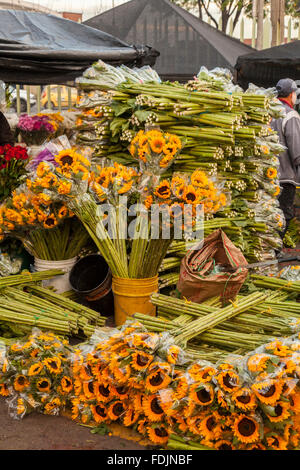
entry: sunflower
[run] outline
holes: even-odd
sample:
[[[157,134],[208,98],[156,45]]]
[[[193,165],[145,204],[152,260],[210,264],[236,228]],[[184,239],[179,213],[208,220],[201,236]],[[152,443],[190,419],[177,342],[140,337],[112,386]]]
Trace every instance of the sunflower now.
[[[200,406],[207,406],[211,405],[214,401],[215,396],[214,389],[211,384],[205,383],[194,383],[190,388],[189,397],[190,401]]]
[[[225,370],[217,375],[217,380],[222,389],[228,392],[232,392],[236,390],[239,385],[240,380],[238,374],[231,370]]]
[[[298,392],[294,393],[289,396],[290,403],[290,407],[293,412],[297,414],[299,414],[300,412],[300,393]]]
[[[228,450],[234,450],[234,447],[231,441],[222,439],[217,441],[216,441],[214,445],[214,448],[221,451]]]
[[[122,401],[118,400],[119,401],[112,402],[109,406],[107,412],[109,417],[112,421],[116,421],[118,419],[123,415],[126,410]]]
[[[168,199],[171,195],[170,184],[168,180],[164,180],[159,183],[159,184],[155,189],[154,194],[158,197],[162,199]]]
[[[29,386],[29,382],[25,375],[21,374],[18,374],[14,381],[14,389],[19,392],[21,392]]]
[[[217,400],[220,407],[225,409],[229,409],[229,406],[227,402],[225,393],[220,389],[217,392]]]
[[[184,191],[183,196],[184,201],[188,204],[197,204],[199,201],[199,194],[196,188],[192,185],[187,185],[189,186],[186,186]]]
[[[0,396],[2,396],[6,397],[10,395],[9,389],[8,388],[6,384],[4,383],[0,383]]]
[[[271,422],[281,422],[286,420],[289,419],[290,415],[290,404],[284,401],[280,401],[275,404],[273,408],[273,409],[275,416],[273,416],[269,415],[266,411],[266,415]]]
[[[85,396],[88,400],[93,399],[95,398],[94,387],[94,382],[92,381],[88,381],[90,382],[84,382],[83,385],[83,391]]]
[[[155,370],[155,371],[149,374],[146,379],[145,386],[146,390],[147,390],[152,393],[154,393],[159,390],[163,389],[167,387],[171,381],[171,378],[161,370]]]
[[[58,222],[54,214],[52,213],[44,218],[43,223],[44,228],[49,229],[54,228],[57,224],[58,226]]]
[[[177,135],[173,134],[166,134],[166,136],[168,140],[169,143],[174,145],[179,149],[183,148],[182,147],[182,142],[180,138]]]
[[[249,357],[247,361],[247,366],[250,372],[260,372],[266,369],[268,364],[268,361],[272,361],[269,355],[262,353],[258,354],[255,354]]]
[[[41,392],[45,393],[50,391],[51,383],[49,379],[45,377],[40,379],[36,382],[37,389]]]
[[[271,350],[272,354],[274,354],[281,357],[285,357],[291,354],[292,351],[290,351],[289,347],[283,344],[282,343],[280,340],[276,340],[272,342],[265,345],[265,349],[267,350]]]
[[[69,149],[61,151],[55,156],[55,160],[58,165],[62,168],[68,168],[72,166],[77,160],[79,155],[73,150],[72,149]]]
[[[73,398],[71,401],[71,406],[72,404],[71,411],[71,416],[73,420],[76,420],[79,416],[80,405],[80,401],[76,398]]]
[[[167,351],[167,361],[171,364],[176,364],[177,361],[180,353],[181,352],[181,348],[179,346],[173,345],[169,347]]]
[[[149,140],[150,147],[153,152],[158,154],[162,153],[163,149],[166,144],[166,142],[161,133],[155,133],[157,134],[153,134]]]
[[[63,376],[63,377],[60,382],[61,384],[61,388],[64,394],[65,392],[66,394],[71,392],[73,388],[73,385],[71,377],[67,376]]]
[[[200,415],[189,417],[186,420],[188,431],[188,432],[198,436],[201,435],[200,426],[202,420],[204,416]]]
[[[169,154],[165,156],[160,160],[159,164],[161,168],[167,168],[173,160],[174,158],[175,157],[171,154]]]
[[[205,416],[200,422],[199,426],[199,430],[201,434],[204,438],[209,440],[216,439],[220,436],[221,432],[220,422],[219,424],[217,414],[213,412]]]
[[[204,367],[196,363],[195,362],[188,370],[189,375],[193,378],[193,380],[202,382],[207,383],[205,382],[210,382],[217,373],[217,371],[214,367],[208,366]]]
[[[58,410],[61,405],[60,399],[57,397],[53,399],[50,402],[45,405],[44,412],[46,414],[53,415],[58,413]]]
[[[145,414],[150,421],[154,422],[161,421],[161,420],[164,415],[164,411],[162,407],[160,405],[159,396],[157,395],[148,395],[143,397],[143,409]]]
[[[81,380],[85,381],[89,381],[93,379],[92,371],[90,365],[82,365],[80,368],[79,375]]]
[[[154,427],[150,426],[147,427],[147,433],[149,437],[149,438],[153,443],[162,445],[167,443],[169,438],[169,432],[166,426],[162,424],[159,425]]]
[[[117,367],[113,369],[113,374],[116,380],[121,384],[125,384],[131,376],[131,369],[129,365],[127,365],[123,368],[121,368]]]
[[[25,402],[22,398],[18,398],[17,401],[17,414],[18,416],[23,415],[26,413],[26,407]]]
[[[54,357],[47,358],[43,361],[50,373],[58,374],[62,371],[61,366],[61,359],[58,357],[52,356]]]
[[[70,194],[72,187],[72,182],[61,181],[58,186],[57,189],[58,193],[62,195],[66,195]]]
[[[43,365],[41,362],[38,362],[38,363],[31,365],[28,371],[28,376],[32,376],[40,374],[44,366]]]
[[[142,351],[137,351],[132,354],[131,358],[131,362],[130,364],[132,368],[138,371],[145,371],[153,360],[153,356],[152,355]]]
[[[255,442],[259,440],[259,423],[252,417],[248,415],[242,414],[238,415],[234,422],[233,429],[234,435],[240,442],[245,443],[251,443]]]
[[[287,443],[282,437],[275,433],[272,433],[272,435],[266,437],[267,446],[269,449],[270,450],[287,450]]]
[[[193,186],[200,187],[206,187],[208,184],[209,179],[208,178],[205,173],[201,170],[196,170],[192,173],[191,178],[191,182]]]
[[[271,167],[267,169],[266,174],[267,178],[272,179],[276,178],[277,176],[277,172],[276,168],[273,168]]]
[[[124,426],[129,427],[130,427],[135,423],[136,423],[139,418],[140,414],[133,409],[132,408],[128,408],[130,409],[127,409],[123,417],[123,422]]]
[[[281,381],[273,379],[269,379],[256,383],[254,383],[251,387],[255,394],[258,399],[263,403],[269,405],[274,405],[279,399],[281,395],[283,387],[283,383]]]
[[[100,423],[108,420],[108,415],[107,410],[103,404],[98,404],[96,405],[91,405],[90,409],[91,409],[93,417],[96,423]]]
[[[252,444],[248,446],[246,450],[266,450],[266,448],[262,443],[258,442],[253,444]]]
[[[235,404],[239,409],[244,410],[251,410],[256,408],[257,406],[256,398],[254,393],[249,388],[245,387],[238,389],[237,391],[233,393],[232,398]]]

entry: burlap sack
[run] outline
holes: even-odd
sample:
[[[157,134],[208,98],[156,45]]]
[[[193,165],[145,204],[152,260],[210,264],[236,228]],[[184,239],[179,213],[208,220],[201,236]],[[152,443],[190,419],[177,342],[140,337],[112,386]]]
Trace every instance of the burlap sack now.
[[[180,277],[177,286],[182,298],[184,297],[188,300],[193,302],[200,303],[212,297],[219,296],[224,304],[235,298],[246,279],[249,270],[243,268],[239,268],[234,272],[216,272],[216,265],[231,266],[247,265],[247,262],[242,253],[229,239],[221,229],[220,228],[204,239],[202,248],[198,250],[191,250],[181,262]]]

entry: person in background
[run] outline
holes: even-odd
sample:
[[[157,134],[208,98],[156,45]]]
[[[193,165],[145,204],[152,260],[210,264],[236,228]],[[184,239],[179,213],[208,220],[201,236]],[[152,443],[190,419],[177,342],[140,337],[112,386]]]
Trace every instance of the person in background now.
[[[8,122],[4,115],[0,110],[0,146],[7,144],[9,144],[13,145],[14,143],[14,139]]]
[[[284,231],[280,232],[281,237],[283,238],[288,228],[290,222],[294,215],[294,202],[297,186],[300,182],[300,117],[298,112],[294,109],[297,99],[297,84],[291,79],[288,78],[279,80],[276,86],[278,94],[278,98],[281,102],[285,110],[285,117],[271,120],[271,127],[278,132],[280,143],[286,147],[286,150],[280,154],[279,159],[280,161],[279,176],[281,191],[279,198],[280,207],[284,214],[286,222],[286,226]]]

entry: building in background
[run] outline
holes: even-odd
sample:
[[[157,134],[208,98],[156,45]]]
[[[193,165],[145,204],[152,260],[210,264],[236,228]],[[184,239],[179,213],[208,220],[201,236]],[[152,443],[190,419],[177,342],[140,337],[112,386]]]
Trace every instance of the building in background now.
[[[9,9],[14,10],[20,10],[52,14],[58,16],[62,16],[58,13],[53,9],[46,6],[40,4],[36,2],[20,0],[0,0],[0,10],[5,10]]]

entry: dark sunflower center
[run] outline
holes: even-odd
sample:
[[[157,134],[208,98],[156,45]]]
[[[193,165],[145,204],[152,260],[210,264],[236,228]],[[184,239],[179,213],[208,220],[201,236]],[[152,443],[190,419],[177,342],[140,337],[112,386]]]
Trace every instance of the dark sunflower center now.
[[[119,416],[122,412],[123,414],[124,409],[122,403],[118,403],[113,406],[113,412],[115,416]]]
[[[67,155],[61,158],[61,163],[64,165],[71,165],[73,162],[73,158],[69,155]]]
[[[202,403],[206,403],[210,401],[211,400],[211,396],[209,391],[204,388],[196,392],[198,400]]]
[[[121,387],[117,387],[116,389],[119,395],[125,395],[127,392],[126,388],[122,386]]]
[[[71,385],[71,380],[66,378],[65,381],[65,386],[68,387]]]
[[[94,390],[93,389],[93,382],[89,382],[88,384],[88,388],[89,392],[93,394]]]
[[[109,396],[110,391],[108,386],[100,385],[99,387],[99,391],[102,396],[107,397]]]
[[[167,194],[168,192],[168,188],[169,190],[168,186],[161,186],[158,190],[158,192],[162,195]]]
[[[156,398],[151,401],[151,411],[156,414],[162,414],[163,412],[162,408],[160,406],[157,398]]]
[[[45,225],[50,227],[54,225],[55,221],[54,218],[48,217],[45,221]]]
[[[162,384],[163,380],[163,376],[159,370],[149,381],[149,383],[153,386],[158,386]]]
[[[40,388],[47,388],[49,384],[48,383],[47,381],[42,381],[40,384]]]
[[[50,364],[51,368],[56,369],[58,368],[58,366],[56,362],[55,361],[51,361],[50,363],[49,361],[49,366]]]
[[[251,398],[248,394],[244,394],[242,395],[241,395],[237,397],[237,401],[243,404],[248,404],[250,402]]]
[[[163,428],[155,428],[155,434],[159,437],[167,437],[168,435],[167,431]]]
[[[211,418],[208,418],[206,425],[208,430],[211,431],[212,431],[215,426],[216,426],[216,422],[214,417],[209,417]]]
[[[141,367],[142,367],[146,366],[149,360],[147,357],[140,354],[138,354],[137,359],[137,364]]]
[[[187,200],[194,201],[196,200],[196,195],[193,193],[187,193],[186,198]]]
[[[230,444],[224,443],[220,446],[219,445],[219,450],[232,450],[232,448]]]
[[[19,385],[24,385],[25,383],[25,378],[23,377],[19,377],[18,380]]]
[[[281,415],[283,411],[283,409],[281,405],[279,404],[277,404],[274,410],[276,414],[277,417],[281,416]]]
[[[105,408],[101,407],[102,406],[97,405],[95,409],[97,414],[102,417],[104,418],[106,417],[106,413]]]
[[[239,433],[243,436],[248,437],[252,435],[255,431],[256,427],[254,422],[250,419],[246,418],[244,418],[239,422],[238,427]]]
[[[223,381],[224,385],[229,388],[233,388],[237,386],[237,382],[236,378],[231,376],[231,375],[227,373],[224,378]]]
[[[275,390],[275,385],[271,385],[271,386],[263,388],[259,391],[259,394],[266,398],[268,397],[272,397],[274,395],[276,388]]]

